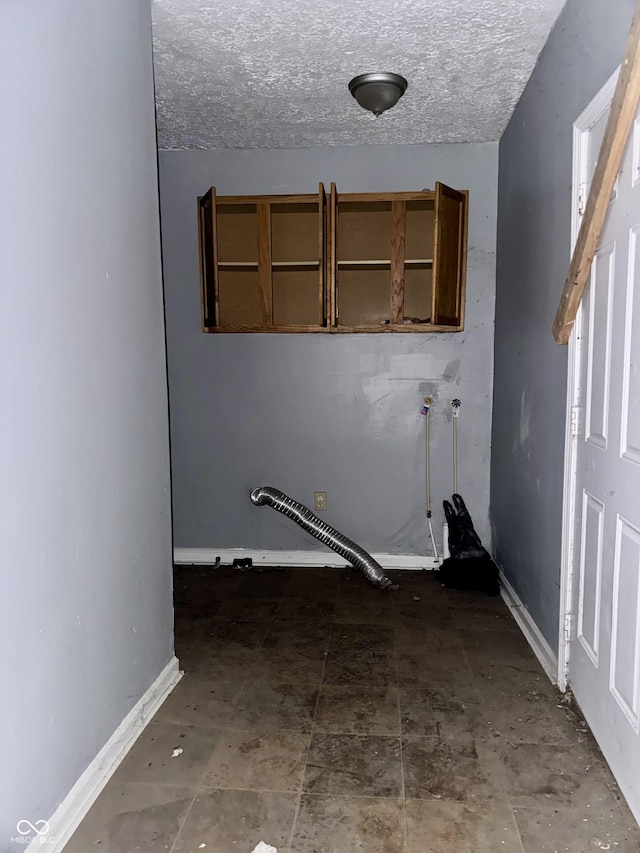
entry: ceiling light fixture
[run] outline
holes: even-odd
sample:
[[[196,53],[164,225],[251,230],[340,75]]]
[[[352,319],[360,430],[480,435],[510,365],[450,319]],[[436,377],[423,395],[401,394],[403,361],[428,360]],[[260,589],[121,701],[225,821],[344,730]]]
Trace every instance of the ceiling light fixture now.
[[[394,106],[407,89],[408,84],[406,79],[398,74],[390,73],[366,73],[355,77],[349,83],[349,89],[352,95],[363,108],[369,110],[378,116],[386,110]]]

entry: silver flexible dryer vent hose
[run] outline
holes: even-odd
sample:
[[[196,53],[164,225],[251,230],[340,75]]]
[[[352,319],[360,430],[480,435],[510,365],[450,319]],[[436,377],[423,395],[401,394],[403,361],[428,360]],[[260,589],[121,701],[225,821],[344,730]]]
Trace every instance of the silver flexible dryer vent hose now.
[[[318,518],[310,509],[276,489],[271,487],[258,487],[251,492],[251,500],[256,506],[268,505],[293,520],[307,532],[343,557],[356,568],[360,570],[368,581],[379,588],[390,588],[393,584],[385,575],[383,569],[366,551],[329,525]]]

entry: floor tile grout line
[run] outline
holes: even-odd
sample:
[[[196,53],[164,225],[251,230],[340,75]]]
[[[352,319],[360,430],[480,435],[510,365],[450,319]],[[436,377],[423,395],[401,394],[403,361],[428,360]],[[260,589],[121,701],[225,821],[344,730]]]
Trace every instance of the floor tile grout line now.
[[[213,617],[209,617],[202,620],[207,623],[202,629],[200,633],[193,637],[188,644],[188,650],[190,651],[196,644],[202,640],[206,632],[209,628],[213,621]],[[178,653],[176,649],[176,636],[175,632],[176,622],[176,610],[174,606],[174,621],[173,625],[174,629],[174,654],[177,655]],[[186,645],[183,651],[187,651]]]
[[[203,784],[198,789],[198,794],[200,795],[217,791],[236,791],[246,793],[273,794],[294,795],[297,797],[301,793],[300,789],[269,788],[245,787],[234,785],[227,786],[215,785],[209,785]]]
[[[199,795],[212,790],[238,790],[253,791],[259,793],[288,793],[290,792],[260,791],[256,789],[226,788],[213,787],[203,784],[209,765],[217,748],[219,742],[222,738],[223,734],[223,730],[221,726],[221,731],[211,754],[203,771],[199,782],[196,787],[196,791],[184,820],[173,844],[168,853],[174,853],[175,846],[190,814],[194,804]]]
[[[333,630],[333,619],[329,631],[329,636],[327,650],[324,656],[324,661],[317,689],[316,701],[313,714],[311,720],[311,727],[309,733],[309,741],[299,785],[298,798],[295,811],[288,843],[288,849],[293,850],[292,845],[304,790],[304,784],[310,751],[314,735],[314,724],[320,701],[324,675],[326,669],[328,657],[328,648]]]
[[[199,781],[195,786],[195,791],[188,809],[168,853],[173,853],[192,810],[195,802],[203,787],[202,783],[204,779],[211,760],[222,737],[224,726],[214,727],[220,729],[219,735],[212,750],[208,760],[203,770]],[[232,713],[243,692],[246,682],[246,675],[239,690],[238,694],[232,704],[232,708],[230,713]],[[200,636],[199,640],[203,639],[206,632],[216,619],[212,617]],[[261,648],[270,626],[273,621],[273,616],[268,627],[258,648]],[[200,683],[206,679],[198,679],[196,676],[196,681],[200,680]],[[226,601],[232,596],[227,595]],[[239,586],[240,580],[235,588]],[[175,608],[174,610],[174,621],[175,619]],[[238,622],[243,620],[234,620]],[[180,726],[185,724],[176,724]],[[207,729],[212,727],[203,727]]]
[[[167,853],[173,853],[177,844],[181,834],[191,813],[194,804],[198,795],[198,787],[196,786],[195,790],[188,808],[183,819],[179,824],[179,828],[173,843],[169,849]]]
[[[507,804],[511,812],[512,819],[517,833],[518,840],[520,844],[521,850],[516,853],[525,853],[524,842],[520,831],[520,827],[517,820],[516,815],[516,810],[511,798],[509,791],[505,790],[503,793]]]
[[[198,726],[193,728],[216,729],[218,728],[224,731],[237,732],[243,731],[253,735],[257,732],[261,732],[266,735],[280,732],[284,733],[288,732],[294,734],[317,734],[348,737],[358,737],[362,738],[367,737],[398,739],[399,735],[397,730],[394,732],[373,732],[351,731],[336,731],[320,729],[316,729],[313,723],[309,729],[291,728],[285,726],[270,728],[265,728],[258,725],[254,727],[244,725],[240,726],[221,723],[214,726]],[[190,723],[182,723],[174,725],[186,726],[191,726]],[[163,783],[149,783],[152,784],[165,784]],[[412,737],[420,737],[413,734]],[[425,736],[426,740],[430,736]]]
[[[403,798],[398,794],[385,795],[381,794],[362,794],[330,792],[314,792],[301,789],[260,788],[233,786],[208,785],[202,784],[195,791],[193,797],[216,791],[236,791],[245,793],[276,794],[302,796],[312,798],[329,798],[369,800],[398,800]],[[504,792],[499,792],[498,795],[483,797],[472,797],[468,799],[462,799],[454,797],[409,797],[404,799],[413,802],[436,803],[452,803],[462,805],[490,804],[505,797]],[[512,810],[531,811],[539,811],[545,809],[535,805],[512,806],[505,802]],[[122,783],[129,785],[147,785],[153,787],[177,787],[175,786],[168,786],[161,783]],[[556,806],[546,806],[551,809]]]
[[[197,784],[177,784],[173,782],[166,782],[138,780],[118,779],[117,782],[122,785],[138,787],[155,787],[175,789],[181,789],[185,788],[190,789],[197,793]],[[112,781],[113,777],[111,778],[108,784]]]
[[[387,800],[396,801],[402,799],[399,794],[386,795],[366,794],[352,794],[354,793],[345,794],[334,792],[319,792],[303,791],[303,796],[311,798],[335,798],[349,800],[349,799],[366,800]],[[456,800],[437,800],[437,802],[460,802]],[[422,801],[426,802],[431,802],[435,800],[430,799]]]
[[[263,649],[264,642],[270,631],[276,619],[276,616],[285,598],[287,589],[290,585],[292,580],[291,576],[278,602],[278,606],[270,619],[260,642],[256,648],[252,650],[255,656]],[[238,695],[233,703],[233,707],[230,713],[233,713],[245,690],[251,670],[257,661],[253,660],[251,664],[248,668]]]
[[[397,647],[395,645],[395,625],[394,628],[394,654],[396,677],[396,688],[398,719],[399,748],[401,783],[402,811],[404,836],[403,841],[403,845],[405,853],[408,849],[408,832],[406,806],[405,776],[404,769],[403,746],[402,715],[400,693],[400,679],[399,675]]]

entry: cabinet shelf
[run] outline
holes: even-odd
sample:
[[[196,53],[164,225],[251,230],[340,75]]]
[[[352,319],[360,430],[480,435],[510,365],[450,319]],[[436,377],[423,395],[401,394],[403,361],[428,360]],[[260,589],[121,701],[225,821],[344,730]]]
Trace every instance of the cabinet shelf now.
[[[348,259],[342,259],[337,262],[338,267],[366,267],[371,266],[388,267],[392,264],[390,259]],[[404,259],[404,266],[429,266],[433,264],[433,259],[426,258],[420,259]]]
[[[463,329],[465,284],[468,194],[437,183],[434,191],[339,195],[333,183],[329,197],[320,183],[317,195],[279,196],[217,196],[213,186],[198,202],[202,319],[205,332],[414,332],[459,331]]]
[[[272,268],[304,267],[317,269],[319,265],[319,261],[306,261],[271,261]],[[226,261],[218,263],[218,269],[235,268],[239,268],[258,269],[259,265],[258,262],[250,261]]]

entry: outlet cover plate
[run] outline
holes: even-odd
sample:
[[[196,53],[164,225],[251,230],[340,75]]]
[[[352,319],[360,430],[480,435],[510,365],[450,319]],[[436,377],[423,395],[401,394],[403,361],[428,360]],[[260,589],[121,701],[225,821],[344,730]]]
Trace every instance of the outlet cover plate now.
[[[323,491],[314,491],[314,511],[326,511],[327,507],[327,493]]]

